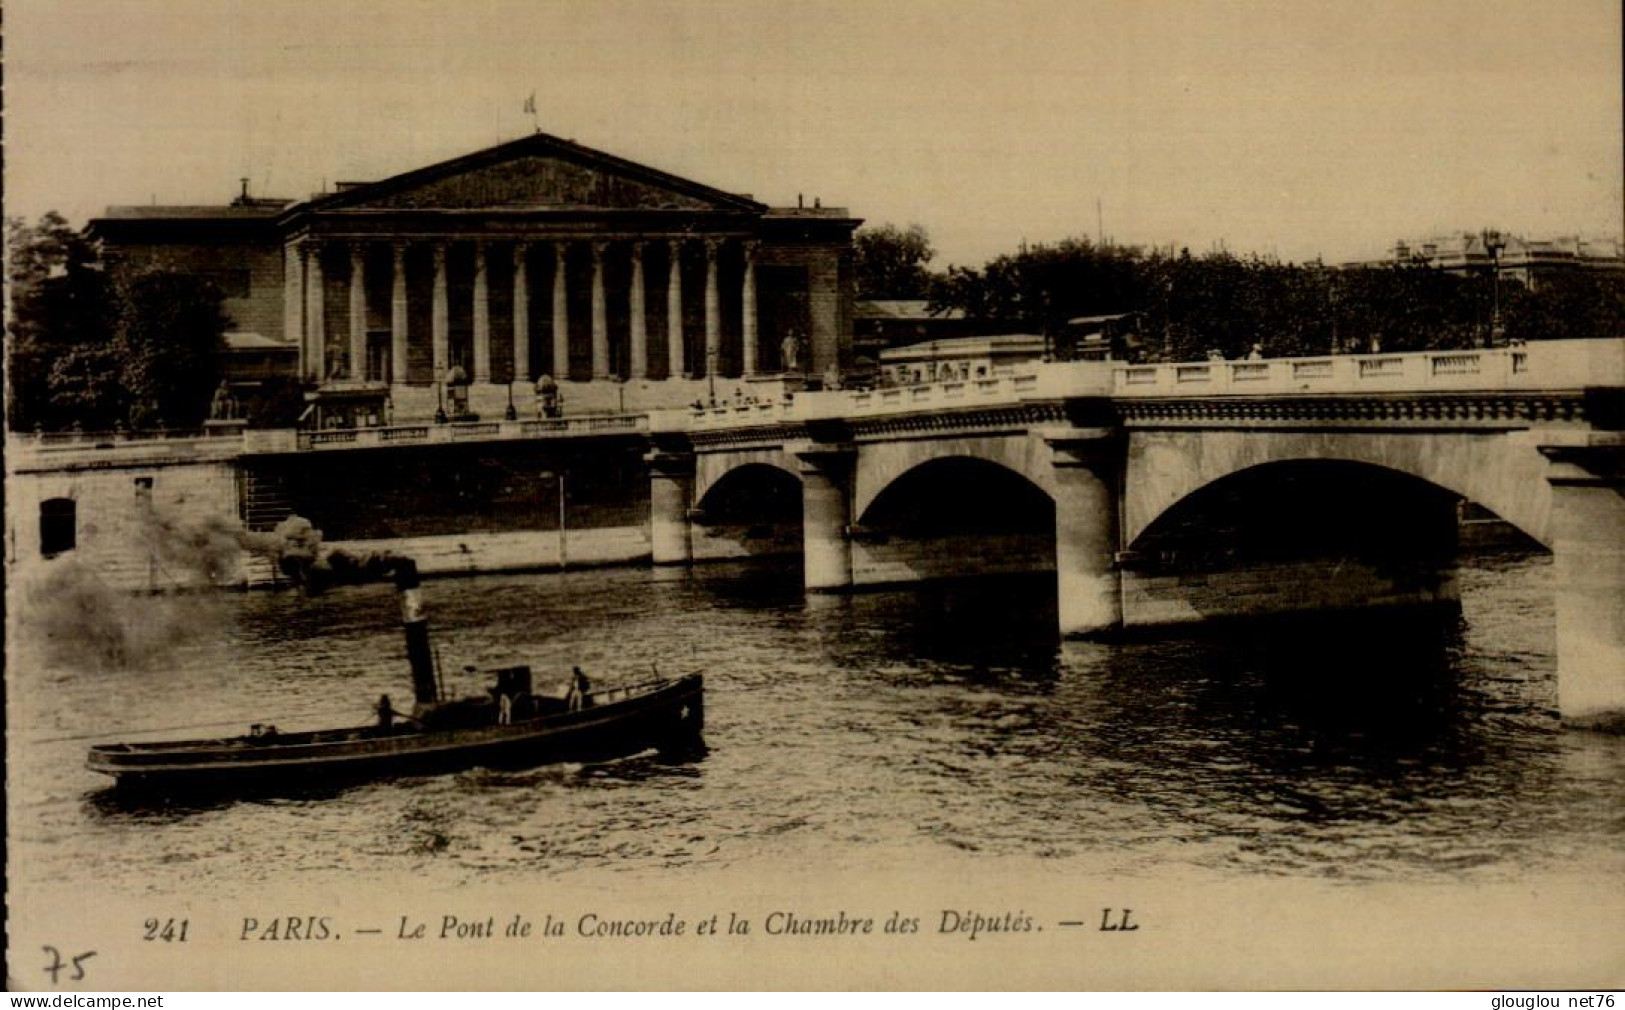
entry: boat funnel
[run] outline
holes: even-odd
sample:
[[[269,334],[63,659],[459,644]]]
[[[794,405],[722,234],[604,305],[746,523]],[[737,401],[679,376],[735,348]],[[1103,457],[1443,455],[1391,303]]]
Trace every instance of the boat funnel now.
[[[423,612],[419,588],[420,584],[416,563],[410,559],[401,559],[395,566],[395,581],[401,600],[403,629],[405,637],[408,660],[411,668],[415,701],[419,705],[432,705],[440,700],[438,692],[426,618]]]

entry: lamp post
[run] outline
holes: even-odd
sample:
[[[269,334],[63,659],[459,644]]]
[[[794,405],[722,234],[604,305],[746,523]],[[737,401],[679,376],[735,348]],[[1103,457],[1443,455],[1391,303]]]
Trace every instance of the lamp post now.
[[[557,546],[556,550],[558,566],[561,571],[565,569],[567,564],[566,541],[566,507],[565,473],[562,469],[556,473],[552,471],[543,471],[538,475],[542,481],[556,480],[557,494]]]
[[[1492,314],[1487,346],[1497,346],[1501,329],[1499,311],[1499,257],[1507,244],[1505,237],[1497,230],[1485,230],[1482,235],[1483,243],[1491,261],[1492,281]]]

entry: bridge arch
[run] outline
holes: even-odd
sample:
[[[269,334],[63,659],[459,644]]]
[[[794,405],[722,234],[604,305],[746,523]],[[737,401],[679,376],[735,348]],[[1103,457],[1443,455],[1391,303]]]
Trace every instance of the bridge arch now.
[[[697,561],[800,553],[803,548],[803,482],[800,475],[772,457],[737,460],[734,465],[711,476],[703,491],[697,492],[689,519],[691,557]]]
[[[864,445],[859,457],[854,486],[853,516],[862,517],[886,489],[920,467],[942,459],[959,458],[978,460],[1012,472],[1043,491],[1053,500],[1056,494],[1050,448],[1040,437],[1023,433],[980,437],[900,441]]]
[[[696,493],[695,508],[705,522],[731,521],[746,521],[756,518],[792,516],[799,519],[801,504],[801,479],[795,472],[771,463],[754,461],[740,464],[720,475],[703,493]]]
[[[904,523],[914,527],[940,526],[944,520],[957,520],[978,525],[1013,520],[1024,525],[1035,525],[1041,513],[1045,530],[1053,534],[1053,498],[1050,491],[1010,467],[977,456],[943,456],[922,463],[897,476],[868,501],[862,511],[855,511],[857,525],[865,527]]]
[[[1530,439],[1518,433],[1436,432],[1423,439],[1412,433],[1254,431],[1136,432],[1130,442],[1123,513],[1122,544],[1132,546],[1150,526],[1193,495],[1229,476],[1272,464],[1321,461],[1362,464],[1410,476],[1484,506],[1541,544],[1551,547],[1551,490],[1546,478],[1548,464]]]
[[[1225,561],[1299,561],[1317,557],[1383,557],[1391,561],[1450,560],[1455,556],[1457,494],[1418,477],[1368,463],[1313,459],[1268,463],[1236,471],[1190,493],[1159,516],[1128,545],[1134,556],[1169,556],[1187,570]]]
[[[882,584],[979,575],[1026,575],[1055,569],[1055,504],[1052,494],[1013,468],[975,456],[955,455],[920,463],[889,481],[856,516],[850,546],[854,584]]]
[[[796,460],[781,448],[698,455],[696,462],[693,494],[695,505],[701,509],[714,490],[725,481],[731,482],[738,479],[769,479],[770,475],[758,468],[774,471],[799,483],[801,477]]]

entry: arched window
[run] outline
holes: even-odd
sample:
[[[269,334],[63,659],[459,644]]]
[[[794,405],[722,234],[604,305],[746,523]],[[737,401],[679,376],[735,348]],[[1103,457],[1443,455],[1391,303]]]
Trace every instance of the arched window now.
[[[43,501],[40,506],[39,522],[40,534],[40,549],[42,556],[49,558],[75,548],[77,536],[77,502],[68,498],[54,498]]]

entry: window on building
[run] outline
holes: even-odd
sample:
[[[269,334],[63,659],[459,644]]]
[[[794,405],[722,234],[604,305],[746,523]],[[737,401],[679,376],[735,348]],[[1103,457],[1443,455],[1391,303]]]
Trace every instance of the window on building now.
[[[77,528],[77,502],[68,498],[54,498],[43,501],[40,506],[40,552],[46,559],[76,548]]]

